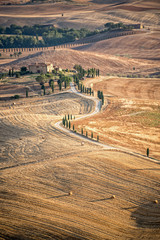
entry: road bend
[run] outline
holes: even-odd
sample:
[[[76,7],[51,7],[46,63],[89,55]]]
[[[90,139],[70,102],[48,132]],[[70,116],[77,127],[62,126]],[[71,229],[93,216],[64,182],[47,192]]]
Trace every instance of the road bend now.
[[[148,157],[139,153],[136,153],[129,150],[125,148],[119,147],[114,147],[107,144],[102,143],[95,141],[97,140],[90,139],[84,136],[72,131],[67,129],[62,126],[62,121],[58,121],[60,122],[55,123],[55,127],[59,129],[64,132],[65,132],[70,135],[78,138],[84,141],[85,142],[89,142],[93,144],[95,144],[102,147],[107,150],[112,150],[121,152],[138,157],[143,158],[150,161],[157,163],[160,163],[160,161],[156,159],[154,159],[150,157]],[[88,114],[81,116],[75,119],[77,120],[82,119],[93,116],[99,112],[100,112],[101,108],[101,101],[97,99],[96,98],[91,96],[87,96],[77,91],[73,83],[70,83],[71,88],[70,89],[68,92],[72,92],[76,94],[85,98],[87,98],[92,99],[95,103],[95,110],[92,112]]]

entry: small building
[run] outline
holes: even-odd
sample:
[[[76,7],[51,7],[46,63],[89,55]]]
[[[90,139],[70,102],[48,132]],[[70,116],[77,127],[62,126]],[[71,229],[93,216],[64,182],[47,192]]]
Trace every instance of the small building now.
[[[29,71],[33,73],[42,73],[46,74],[47,72],[51,73],[54,68],[53,69],[53,64],[39,63],[36,63],[29,65]]]

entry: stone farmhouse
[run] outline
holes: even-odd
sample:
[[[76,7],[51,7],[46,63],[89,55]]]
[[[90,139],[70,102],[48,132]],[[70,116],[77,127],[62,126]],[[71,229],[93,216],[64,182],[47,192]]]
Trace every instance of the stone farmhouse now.
[[[42,73],[46,74],[47,72],[51,73],[54,68],[53,64],[39,63],[35,63],[30,65],[29,66],[29,71],[33,73]]]

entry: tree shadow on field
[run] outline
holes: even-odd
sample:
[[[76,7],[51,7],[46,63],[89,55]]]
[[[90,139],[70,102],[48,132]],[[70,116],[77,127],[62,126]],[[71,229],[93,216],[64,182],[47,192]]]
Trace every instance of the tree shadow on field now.
[[[98,202],[102,201],[111,200],[113,198],[109,197],[111,198],[106,198],[94,200],[90,201],[91,202]]]
[[[132,211],[131,217],[136,220],[137,227],[143,228],[156,229],[160,229],[160,204],[157,204],[153,202],[151,202],[149,203],[140,205],[133,213]]]
[[[54,198],[52,199],[59,198],[65,197],[70,195],[68,194],[61,194],[63,195],[54,196],[47,198],[49,199],[51,199]]]

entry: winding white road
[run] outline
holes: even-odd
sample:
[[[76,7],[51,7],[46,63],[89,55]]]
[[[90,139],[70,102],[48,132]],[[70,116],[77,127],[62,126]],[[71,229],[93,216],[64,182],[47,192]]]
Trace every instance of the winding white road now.
[[[106,149],[117,149],[117,148],[101,143],[91,139],[87,138],[84,136],[71,131],[67,129],[62,126],[61,125],[62,121],[60,121],[55,124],[55,127],[63,131],[63,132],[67,132],[69,135],[73,135],[83,140],[84,141],[86,141],[91,142],[97,145],[101,146]],[[70,83],[71,89],[70,88],[69,92],[72,92],[81,96],[85,98],[87,98],[91,99],[96,103],[95,110],[91,113],[87,114],[77,118],[77,120],[92,116],[98,113],[99,111],[100,113],[101,105],[101,101],[100,101],[94,97],[90,96],[86,96],[76,90],[73,83]]]
[[[100,146],[107,150],[113,150],[123,152],[130,155],[135,155],[133,156],[144,158],[148,160],[153,162],[160,163],[160,161],[156,159],[151,158],[141,154],[130,151],[128,149],[120,147],[115,147],[102,143],[98,142],[95,140],[87,138],[84,136],[67,129],[62,126],[61,126],[62,121],[60,121],[56,123],[55,126],[57,128],[64,132],[68,133],[68,134],[78,138],[86,142],[86,141]],[[101,101],[100,101],[94,97],[90,96],[86,96],[76,90],[73,83],[70,83],[71,89],[68,91],[79,95],[85,98],[88,98],[93,100],[96,104],[95,110],[91,113],[84,115],[76,119],[81,119],[92,116],[98,113],[101,109]]]

